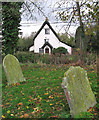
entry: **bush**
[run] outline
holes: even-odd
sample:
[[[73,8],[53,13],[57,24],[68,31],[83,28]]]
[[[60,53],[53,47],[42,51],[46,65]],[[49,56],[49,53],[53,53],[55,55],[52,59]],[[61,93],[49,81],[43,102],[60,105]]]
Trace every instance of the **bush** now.
[[[15,55],[19,61],[19,62],[24,63],[30,62],[31,63],[36,63],[40,64],[38,63],[51,64],[64,64],[68,63],[68,60],[66,55],[61,55],[61,57],[59,57],[55,55],[51,54],[53,55],[45,54],[41,55],[43,54],[35,54],[32,52],[17,52]]]
[[[32,63],[45,64],[64,64],[75,63],[80,60],[80,56],[77,54],[70,55],[68,54],[61,54],[61,56],[59,55],[54,54],[56,55],[53,54],[49,55],[50,54],[36,54],[32,52],[28,52],[30,51],[26,52],[18,52],[14,54],[19,61],[19,62],[24,63],[28,63],[28,62]],[[84,62],[89,65],[92,64],[96,64],[96,53],[90,53],[84,58],[85,60]],[[2,55],[2,61],[3,59],[5,56],[6,55]]]
[[[96,53],[95,52],[93,53],[87,53],[87,56],[85,58],[85,63],[89,65],[94,64],[96,64]]]
[[[33,47],[33,36],[29,36],[31,37],[24,38],[20,38],[18,41],[17,47],[17,51],[29,51],[29,49],[32,45]]]
[[[59,55],[63,54],[67,54],[68,52],[66,51],[68,50],[63,47],[59,47],[53,50],[53,54],[61,54]]]
[[[15,55],[19,61],[19,62],[24,63],[29,62],[34,63],[35,62],[34,59],[34,53],[30,52],[17,52]]]
[[[41,55],[43,54],[35,54],[32,52],[17,52],[15,55],[19,61],[19,62],[24,63],[30,62],[31,63],[43,63],[50,64],[51,60],[51,56],[47,54]]]

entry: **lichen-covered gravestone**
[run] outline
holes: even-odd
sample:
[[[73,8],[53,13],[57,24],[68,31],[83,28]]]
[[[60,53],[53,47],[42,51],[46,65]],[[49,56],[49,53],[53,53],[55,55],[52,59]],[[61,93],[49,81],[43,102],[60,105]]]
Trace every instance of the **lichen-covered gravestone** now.
[[[8,85],[10,85],[14,83],[17,83],[25,81],[25,77],[24,79],[22,72],[18,59],[14,56],[10,54],[9,54],[6,56],[5,57],[3,61],[3,65],[6,76],[7,77]]]
[[[87,72],[82,68],[78,66],[76,67],[71,66],[68,71],[64,74],[64,78],[62,83],[62,87],[64,90],[70,109],[70,112],[72,116],[73,117],[74,117],[82,112],[86,112],[89,108],[94,106],[96,104],[96,100],[94,95],[91,89],[89,81],[87,76]]]

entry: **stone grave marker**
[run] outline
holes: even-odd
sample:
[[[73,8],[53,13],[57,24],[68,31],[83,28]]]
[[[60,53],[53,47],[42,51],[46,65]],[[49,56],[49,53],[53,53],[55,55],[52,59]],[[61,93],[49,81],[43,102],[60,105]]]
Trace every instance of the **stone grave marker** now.
[[[63,87],[68,103],[70,108],[70,112],[72,116],[73,117],[74,117],[82,112],[86,112],[89,108],[94,106],[96,104],[96,100],[94,95],[91,89],[89,81],[87,76],[87,72],[84,69],[79,66],[75,67],[71,66],[67,72],[65,72],[62,84],[62,89]]]
[[[3,65],[5,73],[8,83],[8,85],[10,85],[14,83],[17,83],[25,81],[25,77],[24,79],[22,72],[18,59],[14,56],[10,54],[9,54],[5,56],[3,60]]]

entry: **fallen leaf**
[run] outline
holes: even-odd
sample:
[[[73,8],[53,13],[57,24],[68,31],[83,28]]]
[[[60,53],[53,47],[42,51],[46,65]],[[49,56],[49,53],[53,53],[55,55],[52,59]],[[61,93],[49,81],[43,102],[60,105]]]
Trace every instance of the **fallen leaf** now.
[[[48,93],[44,93],[44,95],[48,95]]]
[[[19,117],[21,118],[25,117],[23,116],[23,115]]]
[[[50,104],[51,107],[53,104]]]
[[[94,115],[97,115],[97,113],[94,113]]]
[[[30,116],[27,114],[22,115],[25,117],[23,118],[26,118]]]
[[[41,96],[40,99],[41,100],[42,100]]]
[[[20,106],[18,105],[22,106],[24,104],[21,102],[16,105]]]
[[[7,113],[10,113],[10,110],[8,110]]]
[[[32,96],[29,96],[29,98],[32,98]]]
[[[2,114],[2,118],[5,118],[4,114],[3,116]]]
[[[26,106],[27,109],[30,107]]]
[[[15,84],[15,83],[11,85],[13,86],[17,85]]]
[[[48,102],[49,102],[49,100],[45,101]]]
[[[39,107],[37,107],[32,109],[34,109],[34,111],[38,111]]]
[[[9,105],[9,103],[6,103],[6,105]]]
[[[14,114],[9,114],[12,116],[14,116]]]
[[[20,83],[16,83],[16,85],[20,85]]]
[[[51,116],[48,118],[58,118],[60,116],[57,115],[55,116]]]
[[[88,112],[91,112],[92,111],[92,107],[91,106],[88,110]]]
[[[53,96],[49,96],[49,98],[53,99]]]
[[[12,96],[14,95],[10,94],[11,97],[14,97]]]

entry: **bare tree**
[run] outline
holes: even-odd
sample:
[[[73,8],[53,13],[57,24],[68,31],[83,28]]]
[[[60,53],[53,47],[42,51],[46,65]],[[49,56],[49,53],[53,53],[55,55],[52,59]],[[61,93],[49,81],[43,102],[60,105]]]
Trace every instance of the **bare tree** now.
[[[43,8],[44,10],[44,6],[46,3],[44,1],[40,0],[37,1],[37,0],[32,1],[34,0],[27,0],[29,1],[24,1],[22,7],[21,11],[23,15],[23,17],[27,20],[37,20],[36,13],[39,15],[40,15],[46,18],[47,17],[46,14],[45,15]]]
[[[98,8],[99,10],[98,2],[96,0],[90,1],[86,1],[86,0],[78,2],[74,1],[68,1],[62,0],[59,2],[57,2],[58,7],[54,10],[54,11],[58,13],[58,18],[59,18],[63,21],[68,22],[68,24],[67,31],[68,31],[71,25],[71,23],[77,24],[79,21],[79,25],[80,25],[82,29],[81,30],[80,36],[81,36],[80,42],[80,46],[81,56],[83,58],[82,54],[83,55],[85,51],[83,50],[85,50],[84,46],[85,48],[84,37],[84,30],[91,34],[93,34],[93,33],[97,36],[95,41],[94,49],[96,50],[97,54],[97,73],[99,73],[99,46],[98,37],[99,39],[98,35],[99,27],[98,28],[99,24],[99,13]],[[93,29],[90,29],[90,26],[94,26]]]

